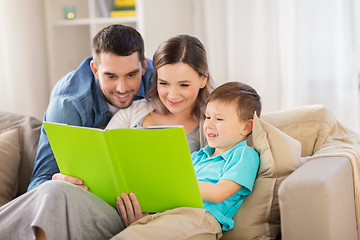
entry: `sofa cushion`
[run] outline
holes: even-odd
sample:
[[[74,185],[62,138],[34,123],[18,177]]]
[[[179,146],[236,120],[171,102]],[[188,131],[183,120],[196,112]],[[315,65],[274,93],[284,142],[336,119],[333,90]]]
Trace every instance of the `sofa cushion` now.
[[[301,142],[302,148],[302,156],[304,157],[313,155],[322,145],[331,141],[337,133],[336,131],[337,121],[334,115],[325,107],[321,105],[307,105],[286,110],[274,112],[264,115],[262,119],[276,127],[293,138]]]
[[[13,199],[16,195],[18,190],[18,176],[21,158],[22,141],[21,140],[21,127],[12,127],[12,128],[0,131],[0,206],[8,202]]]
[[[0,131],[14,126],[21,126],[22,143],[21,159],[19,172],[18,177],[19,181],[19,185],[17,195],[18,196],[25,192],[29,183],[32,172],[39,139],[41,123],[38,119],[32,117],[6,112],[0,112]]]
[[[240,208],[236,213],[234,217],[235,223],[235,228],[225,233],[222,239],[250,239],[275,238],[280,232],[279,208],[278,203],[277,190],[282,180],[297,168],[299,164],[301,155],[301,146],[300,142],[292,138],[266,122],[254,116],[254,120],[252,138],[252,143],[255,149],[260,155],[260,166],[257,178],[255,182],[253,191],[244,201]]]

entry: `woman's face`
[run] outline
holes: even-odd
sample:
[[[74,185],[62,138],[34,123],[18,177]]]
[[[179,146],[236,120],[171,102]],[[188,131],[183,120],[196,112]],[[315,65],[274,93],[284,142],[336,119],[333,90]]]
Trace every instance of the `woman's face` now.
[[[205,87],[207,82],[207,78],[198,74],[191,66],[185,63],[178,63],[174,64],[168,64],[161,67],[157,70],[158,76],[158,81],[157,85],[159,97],[161,101],[170,112],[174,114],[181,113],[191,114],[193,108],[199,92],[200,88]]]

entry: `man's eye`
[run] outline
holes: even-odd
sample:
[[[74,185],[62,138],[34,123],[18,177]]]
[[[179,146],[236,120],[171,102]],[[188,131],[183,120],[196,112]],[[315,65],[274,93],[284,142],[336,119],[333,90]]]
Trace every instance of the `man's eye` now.
[[[135,77],[137,75],[135,74],[128,74],[128,77],[131,78]]]
[[[115,77],[115,75],[107,75],[105,76],[109,79],[114,79]]]

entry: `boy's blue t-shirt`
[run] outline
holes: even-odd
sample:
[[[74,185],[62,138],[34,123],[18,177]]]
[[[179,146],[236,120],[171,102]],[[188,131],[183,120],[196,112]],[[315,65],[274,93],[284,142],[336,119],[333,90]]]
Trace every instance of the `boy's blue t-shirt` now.
[[[237,210],[238,210],[245,197],[251,193],[259,166],[259,155],[254,149],[248,146],[246,140],[244,140],[225,152],[213,157],[209,156],[214,152],[215,149],[207,146],[194,153],[191,155],[196,175],[198,181],[203,181],[215,183],[222,179],[232,180],[242,186],[240,190],[232,196],[220,203],[213,203],[204,201],[204,208],[215,217],[222,225],[222,230],[231,230],[234,226],[234,221],[232,218]]]

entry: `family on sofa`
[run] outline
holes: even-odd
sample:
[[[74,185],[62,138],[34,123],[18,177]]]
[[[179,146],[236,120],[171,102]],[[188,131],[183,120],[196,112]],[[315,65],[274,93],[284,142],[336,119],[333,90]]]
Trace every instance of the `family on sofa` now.
[[[71,125],[99,128],[130,128],[167,125],[183,125],[186,133],[205,209],[173,209],[168,212],[153,214],[143,213],[135,195],[122,193],[118,200],[116,209],[87,191],[87,187],[79,178],[60,174],[44,129],[41,130],[37,154],[28,192],[0,207],[0,235],[8,239],[108,239],[169,239],[179,236],[188,239],[218,239],[224,234],[223,238],[234,239],[231,234],[235,234],[237,239],[272,239],[280,236],[279,205],[277,199],[277,190],[284,179],[318,150],[325,154],[331,152],[331,144],[344,139],[342,147],[352,150],[357,146],[347,143],[347,137],[360,146],[359,137],[337,123],[325,128],[317,118],[328,115],[324,108],[318,107],[301,109],[315,117],[306,119],[313,134],[313,142],[300,136],[305,130],[301,129],[298,136],[289,137],[300,129],[286,133],[286,128],[296,121],[291,121],[279,127],[281,131],[259,118],[261,110],[260,98],[254,89],[247,85],[239,82],[226,83],[212,91],[205,48],[197,38],[186,35],[175,36],[161,44],[151,60],[145,58],[143,40],[135,29],[121,25],[111,25],[101,30],[94,38],[92,45],[93,57],[85,60],[77,70],[68,74],[56,84],[51,95],[49,105],[44,117],[44,121],[64,123]],[[350,156],[354,174],[358,171],[358,152]],[[245,223],[264,214],[266,219],[257,220],[258,225]],[[358,176],[354,175],[355,198],[358,193]],[[250,214],[259,206],[263,208],[256,214]],[[315,120],[320,122],[319,128],[314,130]],[[358,205],[355,200],[355,207],[358,217]],[[186,223],[189,228],[180,227]]]
[[[103,128],[115,112],[118,117],[112,119],[112,124],[119,128],[134,122],[135,126],[144,127],[160,125],[183,125],[191,151],[195,152],[208,140],[209,146],[204,150],[195,153],[194,160],[199,180],[199,187],[207,210],[191,209],[199,219],[205,218],[203,224],[193,220],[193,229],[178,228],[172,235],[179,231],[181,236],[192,233],[205,239],[221,237],[222,231],[231,229],[234,224],[232,218],[245,196],[251,193],[258,168],[259,160],[258,154],[246,144],[246,137],[252,130],[252,118],[255,113],[260,114],[261,108],[260,99],[255,90],[245,84],[235,83],[209,101],[209,76],[205,48],[197,38],[186,35],[181,35],[170,39],[162,44],[154,55],[153,64],[156,72],[150,67],[151,61],[145,59],[142,38],[134,28],[119,25],[112,25],[98,32],[93,41],[93,59],[88,59],[75,71],[67,75],[57,83],[52,92],[48,108],[43,121],[57,122],[90,127]],[[87,190],[81,179],[60,174],[44,129],[42,127],[33,173],[27,193],[2,207],[1,214],[8,219],[7,224],[3,226],[4,236],[23,238],[33,238],[32,230],[37,239],[46,239],[75,237],[100,239],[110,238],[128,225],[127,232],[132,232],[130,225],[147,214],[141,212],[141,208],[134,194],[121,194],[117,206],[118,214],[110,205],[97,203],[101,201],[82,189]],[[203,124],[207,134],[205,138],[199,125],[204,114],[206,100],[212,108],[207,110]],[[133,99],[143,97],[147,91],[145,106],[131,105]],[[11,231],[9,227],[20,220],[27,221],[23,229],[17,227]],[[92,211],[91,218],[88,210],[81,211],[73,204],[77,203],[84,207],[86,202]],[[206,174],[210,165],[218,174],[211,177]],[[74,221],[86,225],[87,231],[70,222]],[[189,213],[178,213],[179,221],[185,220],[181,216]],[[153,87],[149,90],[153,74],[155,74]],[[75,195],[77,200],[68,204],[70,198]],[[166,224],[177,226],[176,222],[172,223],[166,219]],[[130,112],[130,119],[121,119]],[[247,174],[239,174],[243,167]],[[59,194],[63,194],[66,200],[62,201]],[[166,235],[162,237],[156,232],[157,238],[167,238]],[[55,215],[57,218],[48,218],[49,214]],[[84,201],[77,193],[84,194]],[[64,181],[52,181],[43,183],[51,179]],[[238,104],[245,106],[238,110]],[[230,131],[234,127],[240,131]],[[76,215],[77,219],[68,217]],[[108,213],[105,217],[101,218],[104,213]],[[24,212],[20,216],[17,211]],[[226,126],[221,127],[218,122]]]

